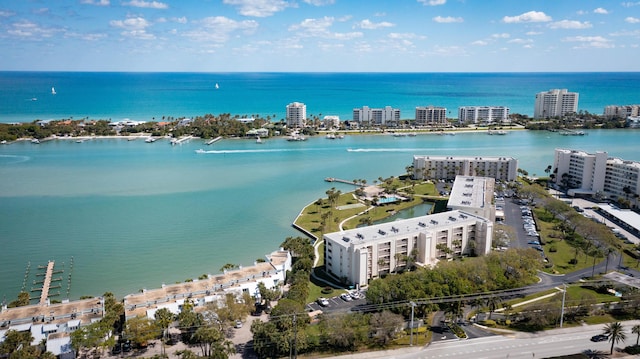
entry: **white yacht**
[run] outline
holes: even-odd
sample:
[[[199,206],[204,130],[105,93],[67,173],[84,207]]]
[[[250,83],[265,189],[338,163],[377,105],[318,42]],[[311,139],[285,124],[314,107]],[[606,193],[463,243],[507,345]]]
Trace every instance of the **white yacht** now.
[[[51,88],[51,93],[52,95],[56,95],[57,93],[54,87]]]

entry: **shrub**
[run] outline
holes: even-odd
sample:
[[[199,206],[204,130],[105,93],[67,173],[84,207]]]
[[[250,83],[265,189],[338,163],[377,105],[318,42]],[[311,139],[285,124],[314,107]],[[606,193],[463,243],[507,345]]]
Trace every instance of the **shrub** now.
[[[321,293],[326,294],[331,294],[333,292],[333,288],[329,286],[325,287],[321,290]]]
[[[557,247],[555,245],[551,245],[549,248],[549,252],[553,252],[551,253],[557,252]]]
[[[482,321],[482,324],[488,327],[496,327],[496,322],[493,320],[489,319]]]
[[[640,346],[638,345],[631,345],[633,346],[628,346],[624,348],[624,352],[628,353],[633,355],[640,354]]]

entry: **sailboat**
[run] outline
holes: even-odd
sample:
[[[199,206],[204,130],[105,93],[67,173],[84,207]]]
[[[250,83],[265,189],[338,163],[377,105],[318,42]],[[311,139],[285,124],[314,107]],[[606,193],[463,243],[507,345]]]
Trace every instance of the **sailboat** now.
[[[215,89],[219,89],[219,85],[217,82],[215,85]]]
[[[56,95],[57,93],[54,87],[51,88],[51,93],[52,95]]]

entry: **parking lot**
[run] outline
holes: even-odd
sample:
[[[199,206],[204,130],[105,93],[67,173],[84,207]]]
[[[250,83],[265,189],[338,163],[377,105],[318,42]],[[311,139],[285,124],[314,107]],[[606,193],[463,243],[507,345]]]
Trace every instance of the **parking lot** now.
[[[365,293],[358,291],[349,291],[349,293],[358,293],[355,295],[349,296],[350,300],[346,300],[341,297],[342,292],[337,295],[329,297],[323,297],[327,300],[322,306],[319,301],[307,304],[307,309],[310,311],[314,311],[319,310],[326,313],[337,312],[344,312],[352,310],[355,307],[366,304]]]

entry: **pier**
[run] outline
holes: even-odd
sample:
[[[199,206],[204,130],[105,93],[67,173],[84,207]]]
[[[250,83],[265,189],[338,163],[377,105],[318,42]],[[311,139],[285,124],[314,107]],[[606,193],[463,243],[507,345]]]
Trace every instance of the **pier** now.
[[[54,270],[54,266],[55,262],[53,261],[49,261],[46,267],[45,278],[42,286],[39,304],[44,306],[47,302],[47,300]]]
[[[222,139],[223,137],[221,136],[219,136],[206,142],[206,145],[210,145]]]
[[[328,177],[324,179],[327,182],[335,182],[353,185],[361,187],[364,187],[364,185],[356,182],[332,177]]]
[[[186,141],[190,140],[194,137],[189,135],[189,136],[182,137],[178,139],[175,138],[170,141],[171,146],[172,145],[176,145],[181,144]]]

